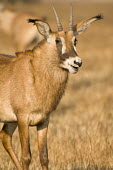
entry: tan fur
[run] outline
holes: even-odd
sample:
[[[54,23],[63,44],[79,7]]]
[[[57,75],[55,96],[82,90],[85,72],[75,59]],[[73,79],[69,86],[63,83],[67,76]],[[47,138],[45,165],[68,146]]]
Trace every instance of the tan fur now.
[[[30,48],[30,44],[31,45],[33,44],[34,46],[43,39],[44,39],[42,35],[37,31],[36,27],[32,25],[27,22],[27,19],[32,17],[34,17],[30,15],[30,14],[22,12],[17,12],[9,9],[5,9],[1,11],[0,12],[0,29],[7,34],[11,36],[16,50],[19,51],[23,51],[28,48]],[[34,41],[36,42],[33,42]]]
[[[37,53],[37,48],[32,51],[29,51],[17,53],[17,57],[13,58],[9,58],[5,57],[1,58],[1,59],[4,64],[4,68],[2,63],[0,66],[1,80],[2,83],[4,76],[5,82],[9,79],[10,85],[10,92],[7,87],[6,94],[12,93],[11,94],[10,99],[13,104],[12,112],[16,113],[21,107],[24,108],[28,109],[30,113],[35,112],[44,113],[42,114],[47,114],[54,110],[62,95],[63,94],[65,85],[67,81],[67,72],[58,67],[57,68],[58,61],[59,62],[55,55],[55,54],[54,50],[52,55],[48,54],[46,57],[41,55],[40,52],[42,51],[46,53],[50,52],[47,52],[48,44],[45,43],[45,46],[44,43],[42,48],[41,46]],[[50,88],[50,93],[49,94],[49,90]],[[7,116],[6,123],[8,118]],[[51,90],[52,88],[53,90],[52,92]]]
[[[58,67],[59,59],[57,55],[57,51],[55,51],[55,45],[49,44],[44,41],[38,47],[31,51],[21,52],[16,53],[17,57],[10,56],[0,55],[0,121],[5,123],[4,127],[10,125],[10,122],[15,122],[15,127],[18,119],[19,122],[19,117],[22,113],[21,119],[24,121],[25,117],[27,117],[27,124],[32,126],[36,125],[38,129],[41,122],[42,126],[44,126],[48,120],[51,112],[55,109],[59,102],[64,92],[68,77],[68,73],[62,69]],[[11,157],[16,165],[17,169],[19,169],[20,165],[17,158]],[[5,147],[9,146],[9,142]],[[45,54],[46,52],[46,56],[42,55]],[[2,138],[4,143],[3,136]],[[3,133],[3,129],[2,131],[1,133]],[[46,163],[47,165],[47,160]]]

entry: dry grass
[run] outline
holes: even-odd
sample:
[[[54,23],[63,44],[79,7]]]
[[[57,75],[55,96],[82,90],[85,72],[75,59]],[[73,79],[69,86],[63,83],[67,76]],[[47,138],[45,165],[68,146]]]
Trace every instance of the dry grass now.
[[[113,40],[113,18],[112,20],[113,12],[113,4],[76,3],[76,8],[75,12],[76,16],[76,21],[92,16],[101,12],[105,15],[105,19],[92,25],[87,32],[79,37],[78,50],[79,55],[83,60],[83,66],[78,74],[74,75],[70,75],[70,79],[68,84],[66,93],[57,109],[51,117],[48,134],[49,160],[50,158],[50,170],[113,170],[113,52],[112,48]],[[31,128],[31,138],[32,162],[29,170],[40,170],[40,165],[38,156],[37,145],[37,138],[35,128]],[[26,5],[26,10],[33,11],[39,15],[47,14],[48,19],[52,28],[56,28],[54,24],[54,16],[50,7],[50,5],[40,5],[40,8],[37,7],[31,8],[31,6]],[[1,145],[0,146],[0,170],[10,170],[15,169],[9,157]],[[14,52],[12,44],[10,42],[10,37],[6,37],[2,32],[1,34],[0,49],[1,53],[5,52],[8,53],[13,54]],[[59,8],[59,13],[61,14],[63,23],[65,27],[68,19],[68,5],[59,5],[57,4]],[[14,135],[13,141],[15,150],[19,157],[21,156],[18,134],[17,130]],[[22,6],[16,6],[17,9],[22,8]],[[63,6],[63,11],[66,11],[64,15],[62,12],[62,6]],[[6,50],[5,45],[8,45]]]

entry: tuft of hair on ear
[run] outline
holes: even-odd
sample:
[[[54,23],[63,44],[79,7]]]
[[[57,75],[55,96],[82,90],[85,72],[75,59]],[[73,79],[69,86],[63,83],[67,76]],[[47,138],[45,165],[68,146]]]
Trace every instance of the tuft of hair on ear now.
[[[104,16],[101,14],[97,14],[99,15],[95,16],[98,20],[103,19],[104,19]]]
[[[28,19],[28,23],[34,23],[34,25],[36,21],[43,21],[39,19]]]

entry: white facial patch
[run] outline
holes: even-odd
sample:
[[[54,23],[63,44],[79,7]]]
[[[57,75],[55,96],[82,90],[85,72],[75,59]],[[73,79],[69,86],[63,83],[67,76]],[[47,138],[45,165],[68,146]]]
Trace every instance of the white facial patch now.
[[[72,41],[73,47],[75,51],[76,52],[77,52],[76,47],[74,44],[75,38],[74,36],[72,39]]]
[[[62,37],[60,37],[60,38],[62,42],[62,54],[65,54],[66,52],[66,46],[65,39]]]

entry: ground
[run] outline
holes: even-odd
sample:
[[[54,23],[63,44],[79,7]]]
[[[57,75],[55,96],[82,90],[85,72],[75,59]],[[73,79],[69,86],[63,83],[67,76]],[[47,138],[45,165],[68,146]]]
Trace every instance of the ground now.
[[[77,47],[79,56],[83,59],[83,65],[78,74],[70,75],[69,80],[65,94],[56,111],[52,114],[49,127],[48,134],[49,162],[50,162],[49,166],[50,170],[113,170],[113,49],[113,3],[82,3],[76,2],[76,4],[73,4],[74,8],[75,23],[82,20],[96,15],[100,13],[104,14],[104,19],[100,21],[96,22],[84,33],[78,37],[77,36],[78,42]],[[18,10],[24,10],[33,12],[39,16],[46,15],[51,26],[52,30],[56,29],[56,25],[54,15],[50,4],[24,5],[19,4],[14,7]],[[32,162],[30,166],[30,170],[40,170],[40,166],[37,147],[37,137],[35,128],[30,128],[31,147],[32,155]],[[0,53],[14,54],[14,49],[10,38],[1,32],[0,35]],[[14,169],[13,164],[8,155],[0,142],[0,170],[10,170]],[[69,14],[69,4],[57,4],[55,5],[59,13],[60,18],[66,30],[68,26]],[[13,141],[13,145],[16,152],[19,158],[21,154],[20,147],[20,142],[18,136],[18,130],[14,134]]]

